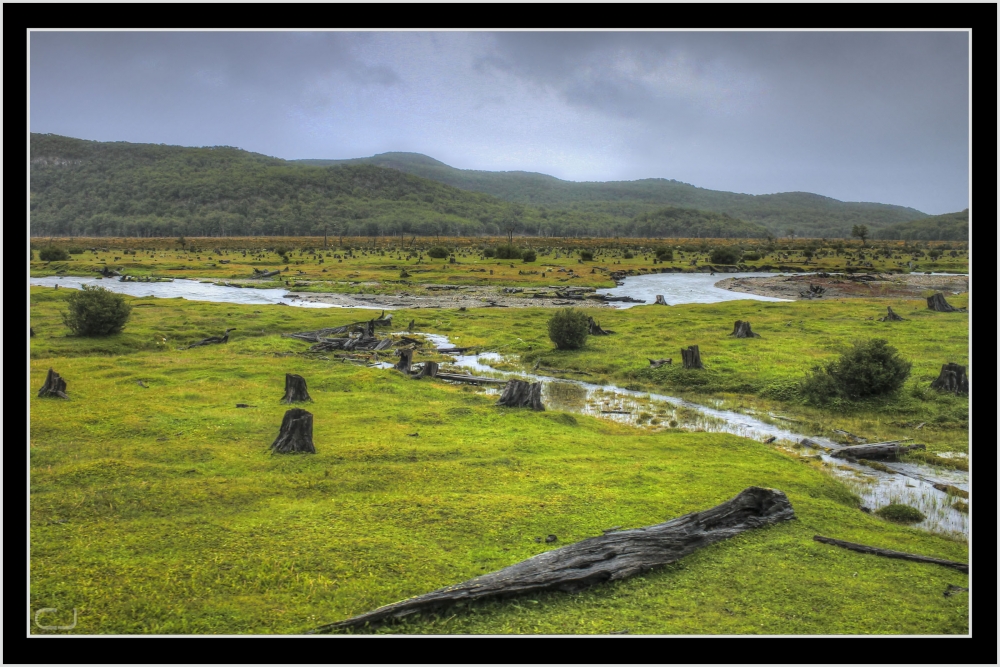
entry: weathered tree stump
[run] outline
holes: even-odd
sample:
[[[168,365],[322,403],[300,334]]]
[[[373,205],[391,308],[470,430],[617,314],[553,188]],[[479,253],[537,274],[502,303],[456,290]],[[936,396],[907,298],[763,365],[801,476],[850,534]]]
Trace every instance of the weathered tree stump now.
[[[906,321],[902,317],[897,314],[892,310],[890,305],[887,309],[887,315],[877,319],[881,322],[892,321]]]
[[[33,327],[29,327],[29,337],[34,337],[35,335],[35,331],[34,333]]]
[[[910,451],[927,449],[924,444],[902,445],[899,440],[891,442],[873,443],[845,447],[834,451],[831,455],[838,458],[859,459],[896,459],[899,454]]]
[[[936,293],[927,298],[927,304],[929,309],[938,312],[959,312],[965,309],[957,309],[946,302],[943,293]]]
[[[419,372],[414,376],[415,378],[436,377],[439,369],[438,363],[431,361],[425,361],[423,364]]]
[[[67,399],[70,397],[65,393],[67,386],[65,380],[51,368],[50,368],[47,374],[45,382],[38,393],[38,397],[55,397]]]
[[[272,453],[298,453],[302,452],[315,453],[315,449],[312,438],[313,424],[313,415],[307,411],[300,408],[293,408],[285,412],[278,436],[271,446]]]
[[[366,322],[366,327],[364,333],[366,338],[373,338],[375,335],[375,320],[373,319]]]
[[[931,383],[931,388],[936,390],[958,394],[968,394],[969,390],[968,379],[966,373],[966,367],[961,365],[949,362],[943,366],[938,378]]]
[[[508,381],[504,388],[500,398],[496,404],[497,406],[512,407],[526,407],[538,411],[544,410],[541,400],[541,383],[530,383],[519,380],[513,379]]]
[[[749,338],[760,337],[760,335],[752,331],[749,321],[743,321],[737,320],[735,323],[733,332],[729,335],[738,338]]]
[[[406,374],[410,374],[410,369],[412,362],[413,350],[411,349],[404,348],[396,351],[399,356],[399,361],[395,364],[394,368],[401,371]]]
[[[549,590],[576,592],[602,582],[621,580],[678,560],[705,546],[727,539],[745,531],[793,519],[794,511],[785,494],[777,490],[750,486],[732,499],[705,511],[691,513],[657,525],[628,530],[616,530],[538,555],[500,570],[454,585],[379,608],[361,615],[314,629],[309,634],[326,633],[336,629],[375,625],[417,613],[439,609],[458,603],[494,598],[503,598]]]
[[[672,365],[672,358],[668,358],[666,359],[661,359],[657,360],[649,359],[649,361],[651,368],[657,368],[663,365]]]
[[[598,336],[609,335],[614,333],[613,331],[603,330],[597,322],[592,317],[588,317],[588,329],[590,335]]]
[[[834,539],[816,535],[813,539],[819,542],[830,544],[854,551],[862,553],[923,563],[937,564],[955,569],[968,574],[968,564],[951,561],[873,547]]]
[[[411,320],[409,323],[407,331],[412,333],[414,330],[415,324],[415,320]]]
[[[662,305],[666,306],[669,305],[665,300],[663,296],[664,295],[656,295],[654,305]]]
[[[688,369],[701,369],[704,367],[700,357],[700,352],[697,344],[681,350],[683,364],[683,368]]]
[[[302,376],[294,374],[286,374],[285,393],[281,401],[285,403],[305,402],[312,400],[307,391],[307,387],[306,382]]]

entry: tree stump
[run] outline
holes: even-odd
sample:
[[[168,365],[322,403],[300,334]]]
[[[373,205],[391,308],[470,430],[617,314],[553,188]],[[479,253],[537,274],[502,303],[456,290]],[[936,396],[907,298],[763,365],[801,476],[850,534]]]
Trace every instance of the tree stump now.
[[[286,374],[285,391],[284,396],[280,402],[288,403],[303,402],[312,400],[307,391],[306,382],[302,376],[294,374]]]
[[[411,320],[409,323],[408,328],[408,332],[413,332],[415,325],[415,320]]]
[[[519,380],[513,379],[508,381],[504,388],[500,398],[496,404],[497,406],[512,407],[526,407],[538,411],[544,410],[541,400],[541,383],[530,383]]]
[[[902,317],[897,314],[892,310],[891,305],[886,309],[888,310],[887,315],[881,318],[878,318],[878,321],[882,322],[891,321],[906,321]]]
[[[672,365],[672,358],[668,358],[666,359],[661,359],[657,360],[649,359],[650,367],[653,368],[657,368],[663,365]]]
[[[664,295],[656,295],[656,299],[655,300],[654,305],[662,305],[666,306],[669,305],[665,300],[663,296]]]
[[[759,334],[752,332],[750,322],[737,320],[735,323],[733,332],[729,335],[738,338],[749,338],[760,337]]]
[[[683,368],[688,369],[702,369],[703,365],[700,356],[700,352],[697,344],[684,349],[683,347],[681,350],[683,364]]]
[[[968,380],[966,373],[966,367],[964,366],[949,362],[943,366],[938,378],[931,383],[931,388],[936,390],[958,394],[968,394],[969,389]]]
[[[366,322],[365,337],[368,338],[373,338],[375,335],[375,320],[373,319]]]
[[[315,453],[312,436],[313,426],[313,415],[305,410],[297,408],[287,410],[282,421],[278,436],[271,446],[272,453],[299,453],[304,452]]]
[[[410,374],[410,369],[412,362],[413,350],[411,349],[404,348],[396,351],[399,357],[399,361],[395,364],[394,368],[401,371],[406,374]]]
[[[588,329],[590,335],[598,336],[609,335],[613,333],[613,331],[603,330],[597,322],[592,317],[588,317]]]
[[[418,374],[414,376],[415,378],[436,377],[439,369],[438,363],[431,361],[425,361],[423,364]]]
[[[936,293],[927,299],[928,308],[937,312],[959,312],[960,309],[957,309],[946,302],[943,293]]]
[[[38,397],[55,397],[67,399],[70,397],[65,393],[67,386],[65,380],[51,368],[50,368],[47,374],[45,382],[38,393]]]
[[[29,337],[34,337],[35,335],[35,331],[34,333],[33,327],[29,327]]]

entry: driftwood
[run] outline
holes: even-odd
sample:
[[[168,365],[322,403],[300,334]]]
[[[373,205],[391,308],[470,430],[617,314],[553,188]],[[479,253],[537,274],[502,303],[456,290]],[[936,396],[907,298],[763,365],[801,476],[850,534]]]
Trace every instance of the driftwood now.
[[[802,291],[799,293],[802,298],[807,299],[821,298],[824,293],[825,293],[826,289],[820,286],[815,286],[809,283],[809,288],[808,292]]]
[[[235,328],[227,328],[223,336],[214,336],[203,339],[202,340],[189,345],[185,348],[181,349],[189,349],[194,347],[212,344],[218,344],[227,343],[229,338],[229,332],[236,330]]]
[[[434,377],[438,374],[439,366],[436,362],[430,361],[424,361],[419,373],[413,376],[416,378]]]
[[[501,379],[486,377],[443,372],[439,371],[435,377],[439,379],[476,384],[505,384],[509,381]]]
[[[951,561],[873,547],[829,538],[817,535],[812,538],[816,541],[837,546],[857,552],[916,562],[936,564],[952,568],[968,574],[968,564]]]
[[[666,359],[661,359],[657,360],[649,359],[650,367],[653,368],[657,368],[663,365],[672,365],[672,358],[668,358]]]
[[[271,446],[272,453],[294,453],[301,452],[316,453],[312,438],[313,424],[313,415],[305,410],[298,408],[294,408],[287,411],[284,415],[278,436]]]
[[[56,397],[66,399],[70,397],[65,393],[67,386],[65,380],[51,368],[48,371],[45,382],[38,392],[38,397]]]
[[[284,396],[280,402],[288,403],[303,402],[312,400],[307,391],[306,382],[302,376],[294,374],[286,374],[285,391]]]
[[[890,306],[886,308],[888,309],[887,315],[877,319],[881,322],[892,321],[904,321],[906,320],[894,312]]]
[[[398,350],[397,353],[399,357],[399,361],[395,364],[394,368],[408,374],[410,373],[410,367],[412,363],[413,350],[404,348]]]
[[[929,309],[938,312],[960,312],[967,309],[958,309],[948,304],[944,297],[943,293],[936,293],[927,298],[927,305]]]
[[[621,580],[679,560],[701,548],[749,530],[793,519],[795,513],[784,492],[751,486],[732,499],[710,509],[685,515],[660,524],[629,530],[616,530],[538,555],[505,568],[467,581],[379,608],[343,621],[322,626],[313,630],[309,634],[327,633],[340,628],[354,628],[378,624],[417,613],[436,610],[458,603],[494,598],[502,598],[551,590],[573,593],[603,582]]]
[[[924,444],[902,445],[900,440],[890,442],[874,443],[850,446],[834,451],[831,455],[838,458],[859,459],[896,459],[899,454],[910,451],[927,449]]]
[[[514,407],[527,407],[537,411],[544,410],[541,400],[541,383],[529,383],[521,380],[511,379],[506,384],[500,398],[496,404],[497,406]]]
[[[969,390],[968,379],[966,373],[966,367],[961,365],[949,362],[943,366],[939,376],[930,385],[932,389],[958,394],[968,394]]]
[[[441,354],[461,354],[473,349],[475,347],[453,347],[451,348],[438,348],[434,351]]]
[[[729,335],[738,338],[749,338],[760,337],[760,335],[752,331],[749,321],[743,321],[737,320],[735,323],[733,332]]]
[[[683,364],[683,368],[688,369],[703,369],[703,364],[700,357],[700,352],[697,344],[684,349],[683,347],[681,350]]]
[[[588,329],[590,335],[598,336],[609,335],[615,332],[608,330],[604,330],[600,327],[599,323],[594,320],[593,317],[588,317]]]
[[[867,439],[850,433],[844,430],[840,429],[834,429],[833,432],[839,434],[857,444],[863,444],[867,443]]]
[[[663,296],[664,295],[656,295],[654,305],[662,305],[666,306],[669,305],[665,300]]]

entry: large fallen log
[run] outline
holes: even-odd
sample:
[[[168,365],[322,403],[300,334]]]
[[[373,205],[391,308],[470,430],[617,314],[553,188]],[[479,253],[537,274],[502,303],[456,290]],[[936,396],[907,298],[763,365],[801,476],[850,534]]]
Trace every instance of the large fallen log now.
[[[958,394],[968,394],[969,390],[968,379],[966,373],[966,367],[961,365],[949,362],[943,366],[938,378],[931,383],[931,388],[936,390]]]
[[[616,530],[541,554],[498,571],[383,607],[337,623],[328,624],[312,630],[308,634],[327,633],[337,629],[376,625],[413,614],[439,609],[461,602],[507,597],[550,590],[576,592],[602,582],[621,580],[678,560],[701,548],[749,530],[793,519],[795,513],[784,492],[751,486],[730,500],[710,509],[685,515],[660,524],[629,530]]]
[[[541,390],[542,386],[540,382],[534,383],[530,383],[515,379],[510,379],[506,384],[500,398],[496,404],[497,406],[512,407],[527,407],[537,411],[544,410],[541,400]]]
[[[916,450],[923,450],[927,448],[922,444],[905,445],[899,444],[903,441],[891,441],[893,442],[873,443],[850,446],[839,449],[832,453],[832,456],[839,458],[860,459],[897,459],[900,453]]]
[[[266,278],[281,274],[281,270],[264,271],[254,268],[254,274],[250,277],[255,278]]]
[[[812,538],[816,541],[837,546],[857,552],[904,560],[941,565],[955,569],[968,574],[968,564],[951,561],[873,547],[816,535]]]

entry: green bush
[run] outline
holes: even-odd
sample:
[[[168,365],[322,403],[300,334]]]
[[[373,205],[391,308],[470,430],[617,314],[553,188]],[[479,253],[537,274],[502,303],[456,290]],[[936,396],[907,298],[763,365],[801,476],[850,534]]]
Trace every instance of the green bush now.
[[[571,308],[567,308],[556,311],[548,322],[548,331],[550,339],[555,343],[558,349],[569,350],[582,348],[589,333],[589,318],[585,313]]]
[[[673,261],[673,249],[666,247],[659,247],[655,249],[656,259],[660,261]]]
[[[482,250],[484,257],[488,258],[492,258],[496,256],[496,249],[489,247]]]
[[[626,251],[623,256],[624,259],[633,259],[634,257],[633,253],[629,252],[631,251]]]
[[[803,381],[801,393],[811,402],[822,403],[836,397],[854,400],[891,394],[899,390],[909,375],[912,364],[898,356],[897,350],[882,338],[857,342],[838,359],[831,362],[824,368],[818,368]]]
[[[584,261],[592,261],[594,257],[592,252],[588,250],[580,250],[580,258]]]
[[[710,262],[714,264],[731,265],[737,264],[740,260],[742,253],[739,248],[731,246],[722,246],[712,249],[709,258]]]
[[[757,261],[761,259],[761,255],[755,252],[751,252],[743,255],[742,259],[745,261]]]
[[[440,246],[436,246],[431,248],[427,251],[427,255],[432,258],[442,259],[448,257],[450,253],[448,249],[444,247]]]
[[[908,505],[897,503],[892,503],[875,511],[875,514],[885,519],[896,523],[909,524],[918,523],[926,518],[924,514],[917,509]]]
[[[53,245],[40,249],[39,256],[40,261],[61,261],[68,260],[70,257],[69,253],[64,249]]]
[[[522,260],[527,263],[528,262],[533,262],[537,260],[536,251],[528,249],[522,253]]]
[[[124,297],[99,286],[83,285],[81,291],[75,291],[69,295],[67,302],[69,310],[62,315],[64,322],[76,336],[100,336],[120,333],[130,317],[131,307],[125,301]]]
[[[497,246],[495,255],[497,259],[521,259],[521,251],[515,246],[508,244],[508,245]]]
[[[73,246],[68,249],[68,253],[71,255],[78,255],[84,253],[84,248]],[[133,254],[135,254],[134,252],[133,250]]]

